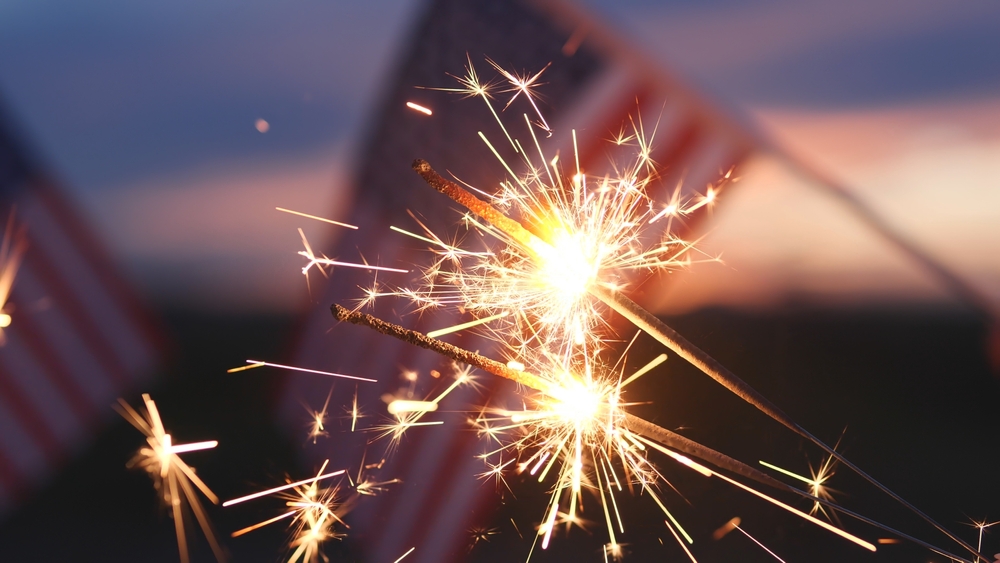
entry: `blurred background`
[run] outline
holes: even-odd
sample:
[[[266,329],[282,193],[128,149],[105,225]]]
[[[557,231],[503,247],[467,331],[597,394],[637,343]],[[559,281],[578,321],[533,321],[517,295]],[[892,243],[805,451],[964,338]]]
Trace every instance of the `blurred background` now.
[[[320,276],[309,287],[301,274],[299,226],[318,248],[336,248],[339,230],[276,212],[275,205],[348,221],[362,196],[353,185],[377,127],[431,4],[423,1],[168,2],[0,1],[0,124],[10,153],[30,172],[8,173],[5,198],[47,181],[108,259],[94,268],[117,273],[136,296],[149,356],[128,369],[142,373],[92,399],[107,404],[88,416],[87,430],[57,436],[57,455],[11,456],[0,507],[0,559],[7,561],[176,561],[173,530],[145,475],[124,469],[142,437],[110,410],[115,397],[151,392],[172,432],[188,441],[219,439],[219,449],[189,459],[223,499],[315,468],[297,423],[282,404],[316,397],[288,397],[295,375],[258,370],[225,375],[249,356],[291,362],[312,329],[308,316],[328,310]],[[724,259],[671,276],[650,301],[670,322],[828,442],[845,432],[844,450],[848,456],[970,542],[977,538],[972,519],[1000,520],[998,344],[992,330],[1000,304],[1000,94],[1000,7],[995,1],[701,1],[585,0],[574,5],[680,84],[698,103],[751,133],[768,148],[741,162],[738,182],[697,227],[701,250]],[[804,472],[806,453],[795,440],[744,435],[742,406],[719,409],[724,394],[678,361],[668,383],[646,391],[668,397],[676,385],[697,397],[651,415],[749,463],[765,453]],[[762,541],[790,560],[944,561],[912,546],[889,545],[874,555],[834,547],[817,555],[815,533],[779,514],[680,480],[689,503],[713,508],[692,517],[707,533],[738,514]],[[542,491],[516,491],[518,500],[537,496],[538,503],[475,516],[501,532],[478,544],[471,532],[454,560],[505,560],[526,557],[527,542],[500,525],[512,516],[528,522],[543,509]],[[15,373],[0,391],[3,447],[24,453],[35,441],[12,397],[19,387],[38,408],[46,399]],[[224,542],[236,561],[276,561],[283,556],[284,531],[275,528]],[[946,543],[912,518],[869,500],[878,494],[846,474],[834,487],[862,496],[850,502],[936,543]],[[863,220],[829,185],[843,187],[935,265],[930,270]],[[663,554],[675,561],[684,557],[663,531],[636,526],[635,561]],[[703,547],[706,559],[771,560],[751,543],[730,536]],[[35,305],[44,328],[48,294],[19,279],[12,298],[24,316]],[[361,533],[329,548],[334,560],[375,561]],[[212,508],[211,514],[223,537],[254,518]],[[600,538],[543,557],[599,557]],[[1000,535],[985,536],[984,553],[1000,552]],[[640,523],[657,516],[640,506],[633,509]],[[212,560],[204,545],[196,544],[195,560]],[[957,291],[934,267],[962,282]],[[19,365],[12,359],[0,367],[13,374]]]

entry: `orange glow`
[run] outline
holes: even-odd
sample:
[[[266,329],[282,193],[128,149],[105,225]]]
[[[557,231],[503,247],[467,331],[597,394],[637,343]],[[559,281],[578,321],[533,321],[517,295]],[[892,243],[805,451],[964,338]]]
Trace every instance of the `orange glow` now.
[[[428,116],[432,116],[432,110],[424,106],[417,104],[413,102],[406,102],[407,107],[416,111],[424,114]]]

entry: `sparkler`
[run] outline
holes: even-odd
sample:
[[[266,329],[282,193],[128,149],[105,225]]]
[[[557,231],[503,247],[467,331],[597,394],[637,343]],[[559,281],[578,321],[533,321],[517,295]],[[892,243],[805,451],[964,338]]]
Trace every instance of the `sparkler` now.
[[[651,157],[656,128],[647,134],[641,119],[633,121],[631,134],[621,133],[613,142],[618,147],[635,147],[634,154],[615,166],[614,174],[592,177],[580,168],[573,131],[575,172],[566,175],[556,157],[545,156],[535,130],[552,133],[536,101],[541,73],[513,73],[488,60],[507,84],[481,80],[470,60],[457,88],[435,88],[482,99],[528,172],[518,176],[483,133],[478,135],[499,160],[511,179],[500,183],[499,192],[490,195],[474,188],[466,189],[440,177],[424,160],[413,164],[426,181],[471,211],[462,218],[467,228],[481,234],[487,250],[475,251],[447,243],[422,224],[424,236],[392,226],[393,230],[431,244],[439,259],[424,271],[425,286],[418,289],[370,290],[362,305],[378,297],[394,295],[409,298],[419,310],[456,305],[476,318],[459,326],[463,329],[483,323],[505,343],[541,341],[549,348],[566,345],[560,352],[569,355],[572,346],[600,343],[601,337],[594,329],[604,322],[594,300],[586,296],[591,286],[617,292],[629,284],[632,274],[683,267],[693,262],[694,245],[671,233],[673,221],[712,203],[720,186],[712,187],[706,195],[683,199],[677,190],[667,205],[658,204],[647,192],[658,176]],[[521,97],[529,103],[537,121],[523,115],[530,138],[523,146],[500,118],[491,100],[499,93],[512,93],[504,109]],[[503,243],[499,251],[490,250],[493,239]],[[485,202],[471,192],[482,194]]]
[[[531,454],[534,464],[518,464],[530,473],[536,464],[542,469],[555,463],[551,460],[563,456],[556,487],[541,532],[548,537],[555,523],[572,523],[573,498],[578,498],[575,482],[584,483],[581,463],[577,463],[575,445],[577,433],[582,446],[586,435],[588,445],[605,440],[606,450],[595,449],[593,482],[597,483],[595,495],[608,495],[603,502],[607,523],[614,525],[609,516],[615,509],[612,489],[621,484],[621,478],[612,486],[616,474],[609,457],[614,456],[623,467],[669,516],[669,512],[651,487],[661,475],[641,454],[647,447],[666,455],[683,466],[704,476],[717,478],[872,551],[875,545],[692,460],[698,459],[741,476],[800,496],[957,561],[968,560],[833,503],[780,482],[743,463],[626,412],[622,402],[613,403],[607,396],[594,391],[577,378],[565,383],[565,371],[543,376],[512,368],[505,364],[381,319],[334,304],[331,309],[336,319],[366,327],[513,381],[541,393],[539,398],[532,398],[533,411],[509,414],[513,424],[527,428],[533,437],[521,442],[522,447],[531,444],[541,450],[540,442],[557,443],[543,436],[569,432],[574,440],[565,439],[568,456],[559,451],[544,457],[544,452]],[[569,511],[560,514],[558,501],[567,491],[571,494]],[[497,428],[487,421],[480,429],[488,435],[498,439]],[[621,439],[631,444],[624,446],[627,457],[621,457],[617,449]],[[607,381],[595,376],[588,385],[607,386]],[[616,550],[614,529],[608,529],[613,544],[608,549]],[[532,418],[539,423],[530,427]],[[620,389],[608,393],[620,395]],[[668,529],[675,530],[668,519]],[[523,418],[514,422],[515,415]]]
[[[184,505],[193,513],[216,557],[221,563],[226,557],[214,534],[198,495],[198,490],[214,504],[218,504],[218,498],[177,454],[215,448],[218,442],[209,441],[175,445],[171,436],[164,428],[157,407],[148,394],[142,395],[146,411],[143,415],[121,399],[115,407],[117,411],[137,429],[146,436],[147,446],[140,449],[127,466],[144,469],[152,477],[164,503],[171,508],[181,563],[188,563],[189,558],[184,520]]]

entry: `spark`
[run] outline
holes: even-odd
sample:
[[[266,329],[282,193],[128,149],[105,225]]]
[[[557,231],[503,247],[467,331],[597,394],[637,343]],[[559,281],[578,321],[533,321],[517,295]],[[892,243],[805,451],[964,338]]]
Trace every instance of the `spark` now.
[[[342,262],[324,257],[317,257],[313,251],[303,231],[300,227],[298,231],[301,237],[305,250],[297,252],[308,260],[307,264],[302,268],[302,273],[307,276],[309,272],[314,266],[322,269],[323,266],[338,266],[369,270],[402,273],[408,273],[409,270],[400,269],[387,267],[375,266],[365,263]]]
[[[424,114],[428,116],[432,116],[432,110],[426,107],[413,102],[408,102],[405,103],[407,107],[416,111]]]
[[[465,68],[465,74],[461,77],[454,75],[450,75],[458,81],[460,86],[459,88],[430,88],[436,90],[450,92],[460,94],[464,97],[477,97],[483,100],[489,110],[513,148],[517,151],[517,146],[511,137],[502,121],[499,117],[491,102],[495,85],[494,81],[481,81],[470,57],[467,54],[467,64]]]
[[[985,519],[981,521],[973,521],[972,525],[978,530],[978,538],[977,551],[982,551],[982,544],[983,536],[985,531],[993,526],[1000,524],[1000,521],[988,522]]]
[[[511,490],[504,477],[503,473],[504,469],[515,461],[515,459],[509,459],[505,462],[501,454],[499,461],[496,463],[490,463],[487,459],[485,462],[488,468],[488,470],[479,474],[478,477],[484,480],[494,479],[497,489],[499,489],[501,484],[510,491]],[[490,456],[485,456],[484,459],[486,459]]]
[[[503,468],[514,460],[503,461],[503,452],[510,452],[517,460],[518,472],[537,477],[538,482],[546,482],[551,475],[552,490],[539,533],[543,535],[541,549],[548,549],[553,532],[558,524],[581,525],[580,513],[585,489],[597,498],[612,550],[619,545],[617,534],[625,532],[615,495],[622,492],[624,486],[638,486],[651,497],[690,543],[690,537],[655,492],[656,483],[663,478],[635,442],[627,438],[621,380],[632,381],[664,361],[658,358],[626,378],[603,368],[597,358],[586,358],[567,363],[557,356],[545,355],[531,362],[544,383],[544,392],[528,395],[521,410],[487,408],[474,422],[480,433],[500,443],[500,447],[484,455],[489,470],[479,477],[502,479]],[[501,457],[496,464],[488,460],[495,454]]]
[[[319,482],[335,477],[345,475],[347,470],[324,473],[330,460],[326,460],[314,477],[292,482],[225,502],[222,506],[230,506],[251,500],[273,495],[285,501],[287,512],[234,532],[231,537],[236,537],[283,520],[290,520],[289,526],[292,531],[289,543],[290,554],[288,563],[310,563],[327,559],[322,552],[322,544],[329,539],[340,539],[346,535],[339,528],[349,528],[343,518],[354,506],[360,496],[382,491],[387,484],[399,482],[395,480],[379,483],[361,478],[365,467],[363,461],[359,470],[358,485],[351,481],[354,492],[348,496],[342,479],[332,486],[320,487]]]
[[[331,388],[321,410],[315,411],[307,407],[305,408],[310,415],[309,432],[308,437],[312,439],[314,445],[318,438],[328,436],[325,426],[329,403],[332,396],[333,389]]]
[[[457,332],[483,324],[491,322],[498,319],[503,318],[509,315],[509,311],[503,311],[501,313],[483,318],[433,331],[427,333],[427,337],[436,338],[440,336]]]
[[[474,527],[469,530],[469,533],[472,539],[472,543],[469,547],[469,551],[470,551],[481,542],[490,543],[490,537],[499,534],[499,529],[495,528],[484,528]]]
[[[537,81],[552,63],[547,64],[543,69],[532,75],[526,73],[522,75],[506,70],[492,60],[487,59],[487,62],[495,68],[509,83],[511,88],[507,91],[514,92],[514,94],[506,104],[505,109],[511,105],[517,97],[523,95],[530,103],[540,121],[541,128],[546,131],[551,131],[543,115],[536,104],[537,93],[533,90],[542,84]]]
[[[836,517],[836,513],[828,513],[821,500],[833,500],[833,492],[825,484],[835,472],[836,459],[829,455],[817,468],[809,467],[811,477],[806,477],[761,460],[760,464],[773,470],[807,484],[809,493],[815,498],[810,514],[814,515],[820,513],[828,517]]]
[[[437,410],[438,406],[437,402],[425,401],[399,400],[394,400],[386,407],[389,414],[395,415],[403,413],[416,412],[433,412]]]
[[[419,309],[454,306],[486,316],[517,310],[509,321],[493,329],[504,342],[528,333],[536,339],[580,345],[601,340],[594,329],[604,322],[593,290],[617,291],[628,285],[632,274],[683,267],[691,263],[694,245],[667,232],[646,232],[655,208],[645,190],[653,178],[646,175],[645,157],[639,156],[624,175],[602,177],[593,182],[583,173],[575,174],[572,189],[565,189],[561,182],[551,183],[552,170],[532,167],[530,159],[524,158],[532,173],[519,178],[483,134],[479,134],[515,180],[502,183],[500,192],[483,200],[457,184],[441,177],[424,161],[414,162],[414,169],[429,183],[486,221],[467,215],[463,221],[484,237],[483,244],[489,248],[489,238],[501,242],[501,250],[475,255],[438,252],[438,260],[425,270],[426,286],[420,290],[398,291],[391,294],[408,296]],[[508,215],[519,216],[520,222],[510,219]]]
[[[359,417],[358,398],[358,389],[356,385],[355,393],[353,399],[350,414],[351,412],[351,432],[354,432],[356,427],[356,423]]]
[[[359,227],[354,225],[349,224],[329,219],[309,214],[280,207],[275,207],[275,209],[279,211],[304,217],[320,221],[355,230],[359,229]]]
[[[733,527],[739,531],[756,544],[781,563],[785,563],[785,561],[776,554],[774,552],[752,536],[741,527],[737,524]]]
[[[396,560],[392,563],[398,563],[414,551],[415,551],[415,547],[416,546],[412,547]]]
[[[713,539],[717,541],[721,539],[727,535],[741,523],[741,519],[738,517],[734,517],[715,530],[712,535]]]
[[[250,365],[228,369],[226,373],[232,373],[266,366],[271,367],[301,372],[323,375],[332,377],[377,383],[377,380],[369,378],[348,375],[287,365],[257,360],[247,359],[246,363]]]
[[[363,303],[390,296],[408,298],[418,310],[456,307],[477,317],[499,341],[523,341],[567,342],[569,346],[602,344],[602,337],[594,329],[603,323],[599,300],[590,295],[594,286],[617,292],[630,284],[635,276],[687,266],[694,261],[695,245],[672,234],[670,221],[653,224],[662,207],[649,194],[657,179],[651,158],[656,130],[647,131],[640,119],[632,121],[631,132],[614,139],[618,146],[634,146],[636,151],[622,162],[612,162],[607,174],[589,174],[581,168],[575,133],[571,175],[560,168],[558,156],[546,157],[535,131],[551,132],[538,106],[536,89],[547,66],[536,73],[515,73],[487,59],[506,86],[480,79],[470,58],[457,88],[437,88],[484,100],[516,153],[520,162],[508,163],[481,131],[479,135],[509,175],[496,190],[466,189],[437,175],[428,165],[417,169],[424,179],[473,212],[462,217],[467,229],[478,236],[482,249],[446,243],[418,220],[426,235],[418,235],[396,227],[391,229],[429,243],[436,258],[423,272],[424,283],[420,288],[371,289]],[[526,143],[513,136],[490,102],[496,88],[513,93],[506,107],[520,96],[528,100],[538,119],[535,123],[524,114]],[[691,207],[704,205],[702,196],[689,201],[681,198],[678,189],[670,203],[679,215],[689,213]],[[514,173],[519,165],[526,173]]]
[[[215,440],[183,444],[174,444],[172,436],[165,430],[156,405],[148,394],[142,394],[146,413],[140,413],[120,398],[115,408],[118,412],[146,437],[147,446],[140,449],[127,466],[144,469],[153,479],[163,501],[171,510],[181,562],[188,563],[189,557],[184,521],[185,506],[193,514],[210,545],[217,560],[221,562],[225,559],[223,551],[216,539],[198,495],[198,491],[214,504],[218,504],[218,498],[196,474],[194,470],[181,459],[178,454],[215,448],[219,444]]]
[[[5,229],[3,238],[0,244],[0,347],[7,341],[2,329],[10,326],[13,319],[9,310],[8,301],[20,266],[27,248],[28,244],[24,226],[15,227],[15,209],[12,208]]]

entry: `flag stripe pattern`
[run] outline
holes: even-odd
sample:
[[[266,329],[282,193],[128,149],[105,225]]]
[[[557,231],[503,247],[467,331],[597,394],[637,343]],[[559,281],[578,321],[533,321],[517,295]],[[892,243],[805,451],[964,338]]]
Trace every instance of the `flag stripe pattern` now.
[[[110,406],[117,397],[130,392],[153,375],[163,341],[135,296],[115,271],[110,259],[56,186],[26,152],[6,114],[0,113],[0,215],[12,218],[27,246],[10,295],[2,310],[11,316],[11,324],[3,330],[3,344],[0,348],[0,517],[9,513],[87,443],[113,414]]]

